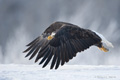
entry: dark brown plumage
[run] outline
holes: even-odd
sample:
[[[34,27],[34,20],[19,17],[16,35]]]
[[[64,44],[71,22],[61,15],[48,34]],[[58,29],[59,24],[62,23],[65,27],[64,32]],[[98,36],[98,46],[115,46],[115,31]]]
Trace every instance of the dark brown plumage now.
[[[50,60],[52,61],[51,64],[50,69],[53,69],[54,65],[56,70],[58,68],[60,64],[63,65],[71,59],[76,56],[77,52],[79,52],[83,51],[93,45],[95,45],[99,47],[102,47],[101,38],[94,32],[90,30],[81,28],[76,25],[70,24],[71,23],[61,22],[56,22],[52,24],[42,33],[42,35],[38,37],[26,46],[29,47],[23,52],[28,52],[26,56],[25,57],[31,56],[30,57],[29,59],[32,59],[36,54],[37,56],[34,62],[37,62],[40,58],[41,60],[39,64],[45,63],[43,65],[44,68],[50,61]],[[54,35],[52,34],[55,33]]]

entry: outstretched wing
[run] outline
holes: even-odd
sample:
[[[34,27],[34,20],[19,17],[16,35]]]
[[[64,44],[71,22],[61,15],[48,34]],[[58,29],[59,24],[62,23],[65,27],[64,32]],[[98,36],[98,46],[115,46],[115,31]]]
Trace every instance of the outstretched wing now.
[[[25,52],[23,53],[28,52],[26,56],[24,57],[28,57],[29,55],[30,57],[29,60],[33,58],[39,51],[40,53],[39,49],[40,50],[48,45],[49,41],[48,39],[47,41],[47,36],[51,35],[49,34],[42,34],[42,35],[38,37],[27,45],[25,46],[29,47],[24,51]],[[30,56],[30,55],[31,55],[31,56]]]
[[[76,26],[70,25],[68,25],[64,26],[57,31],[53,39],[49,40],[47,40],[48,34],[45,34],[37,38],[33,41],[26,46],[28,46],[30,47],[23,52],[25,52],[29,51],[27,55],[26,56],[26,57],[30,55],[31,55],[30,58],[31,60],[37,53],[37,56],[35,62],[37,62],[40,58],[41,60],[39,64],[42,64],[44,61],[43,67],[45,67],[50,61],[51,59],[52,61],[50,68],[51,69],[53,69],[54,65],[56,70],[57,69],[61,63],[61,65],[63,65],[71,59],[76,56],[76,53],[79,52],[83,51],[88,48],[92,45],[99,43],[101,40],[95,33],[89,30],[87,30],[80,28]]]

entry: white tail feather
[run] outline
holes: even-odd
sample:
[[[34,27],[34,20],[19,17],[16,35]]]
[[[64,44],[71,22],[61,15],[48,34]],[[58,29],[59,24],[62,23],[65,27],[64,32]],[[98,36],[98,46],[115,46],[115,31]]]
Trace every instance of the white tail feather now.
[[[92,32],[94,32],[100,37],[101,37],[103,43],[104,43],[109,47],[115,48],[114,47],[111,42],[110,42],[101,34],[95,31]]]

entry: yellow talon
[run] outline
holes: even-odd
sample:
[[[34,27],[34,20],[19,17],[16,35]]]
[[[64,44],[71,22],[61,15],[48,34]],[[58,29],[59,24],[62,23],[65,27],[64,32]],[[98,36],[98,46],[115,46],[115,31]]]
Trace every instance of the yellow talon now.
[[[105,52],[108,52],[108,49],[103,46],[100,48],[99,46],[99,49]]]
[[[51,35],[46,38],[49,40],[51,40],[53,37]]]

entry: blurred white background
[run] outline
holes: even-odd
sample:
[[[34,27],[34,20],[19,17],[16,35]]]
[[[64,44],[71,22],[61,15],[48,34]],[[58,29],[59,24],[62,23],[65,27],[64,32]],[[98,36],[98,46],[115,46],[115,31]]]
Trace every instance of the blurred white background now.
[[[114,47],[115,48],[110,48],[110,50],[107,54],[101,51],[96,47],[92,47],[84,52],[78,53],[76,57],[67,64],[71,64],[98,65],[120,65],[120,14],[120,0],[0,0],[0,63],[3,64],[13,63],[22,64],[24,63],[29,64],[33,64],[33,61],[29,61],[28,59],[24,58],[25,54],[21,52],[26,49],[25,45],[41,34],[50,24],[56,21],[63,21],[72,23],[84,28],[88,28],[89,29],[94,30],[104,35],[107,39],[113,43]]]

